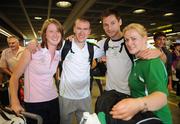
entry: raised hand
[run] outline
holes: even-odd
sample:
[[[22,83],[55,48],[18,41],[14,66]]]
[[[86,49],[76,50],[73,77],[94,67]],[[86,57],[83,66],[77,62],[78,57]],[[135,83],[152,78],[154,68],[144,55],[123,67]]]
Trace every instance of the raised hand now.
[[[41,48],[40,43],[39,45],[37,39],[32,39],[34,40],[31,40],[28,44],[26,48],[32,53],[35,53],[36,52]]]

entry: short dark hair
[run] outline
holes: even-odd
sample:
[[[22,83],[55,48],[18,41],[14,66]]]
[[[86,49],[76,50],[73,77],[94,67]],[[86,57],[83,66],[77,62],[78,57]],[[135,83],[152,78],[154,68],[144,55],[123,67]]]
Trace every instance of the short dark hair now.
[[[117,19],[118,21],[120,18],[120,16],[117,10],[113,9],[107,9],[104,11],[103,12],[101,15],[101,19],[102,21],[104,17],[107,17],[111,15],[114,15]]]
[[[166,34],[163,32],[156,32],[153,37],[154,41],[158,38],[162,36],[166,37]]]

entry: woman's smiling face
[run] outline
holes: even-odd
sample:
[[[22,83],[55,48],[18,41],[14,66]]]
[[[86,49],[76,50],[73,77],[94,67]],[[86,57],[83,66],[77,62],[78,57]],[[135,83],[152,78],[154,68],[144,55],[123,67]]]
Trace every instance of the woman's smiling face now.
[[[141,51],[146,49],[146,45],[147,37],[145,36],[140,35],[140,33],[135,29],[128,29],[130,30],[126,30],[124,34],[125,42],[126,45],[130,53],[135,55]]]

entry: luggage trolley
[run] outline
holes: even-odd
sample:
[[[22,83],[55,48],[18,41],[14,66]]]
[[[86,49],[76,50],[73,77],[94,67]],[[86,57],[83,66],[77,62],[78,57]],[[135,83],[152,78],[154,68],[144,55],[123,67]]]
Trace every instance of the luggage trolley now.
[[[0,124],[8,124],[12,123],[17,124],[22,124],[22,123],[26,124],[26,119],[24,118],[34,119],[32,120],[37,120],[37,124],[43,124],[43,120],[41,116],[39,115],[27,112],[21,112],[21,114],[17,116],[15,112],[11,109],[8,107],[0,106]]]

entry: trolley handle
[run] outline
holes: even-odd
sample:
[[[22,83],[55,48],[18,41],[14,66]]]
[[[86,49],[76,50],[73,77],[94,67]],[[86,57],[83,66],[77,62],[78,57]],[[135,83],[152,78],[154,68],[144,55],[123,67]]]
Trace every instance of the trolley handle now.
[[[21,115],[22,113],[25,117],[30,118],[37,120],[37,124],[43,124],[43,120],[41,116],[39,115],[27,112],[21,112]]]
[[[37,120],[37,124],[43,124],[43,120],[41,116],[37,114],[35,114],[28,112],[22,111],[21,114],[28,118],[30,118],[36,120]],[[11,108],[7,107],[4,108],[10,111],[14,112]]]

